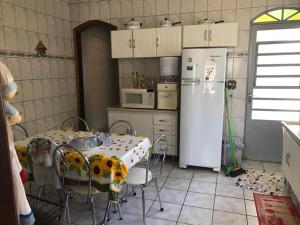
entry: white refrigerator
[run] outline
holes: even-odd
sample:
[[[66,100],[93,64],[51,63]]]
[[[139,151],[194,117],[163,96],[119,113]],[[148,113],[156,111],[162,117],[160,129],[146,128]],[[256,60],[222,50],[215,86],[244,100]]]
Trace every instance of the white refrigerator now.
[[[226,66],[226,54],[227,52],[225,48],[205,48],[201,49],[184,49],[182,56],[181,102],[180,117],[180,167],[185,169],[188,165],[211,168],[215,171],[220,171],[221,164],[222,144],[223,121],[224,101],[225,76]]]

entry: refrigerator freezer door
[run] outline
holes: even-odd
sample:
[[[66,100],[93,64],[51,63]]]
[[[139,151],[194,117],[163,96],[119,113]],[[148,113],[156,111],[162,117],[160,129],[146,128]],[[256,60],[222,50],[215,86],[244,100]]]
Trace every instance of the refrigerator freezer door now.
[[[196,80],[200,79],[202,81],[225,81],[226,61],[226,54],[227,50],[224,48],[204,48],[202,49],[183,49],[182,60],[182,79],[187,80]]]
[[[188,165],[212,168],[217,170],[220,169],[221,163],[222,134],[223,126],[224,91],[224,82],[202,82],[198,83],[190,83],[182,84],[181,89],[181,107],[180,136],[180,165]]]

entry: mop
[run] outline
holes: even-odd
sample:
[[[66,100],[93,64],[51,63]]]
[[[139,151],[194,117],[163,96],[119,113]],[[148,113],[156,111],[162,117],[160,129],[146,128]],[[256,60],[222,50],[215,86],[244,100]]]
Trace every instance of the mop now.
[[[247,171],[237,166],[236,160],[235,157],[235,148],[233,142],[231,118],[229,107],[228,93],[227,90],[228,88],[226,83],[225,90],[225,104],[227,119],[229,140],[230,150],[230,161],[228,166],[224,168],[224,172],[226,176],[235,177],[240,175],[246,172]]]

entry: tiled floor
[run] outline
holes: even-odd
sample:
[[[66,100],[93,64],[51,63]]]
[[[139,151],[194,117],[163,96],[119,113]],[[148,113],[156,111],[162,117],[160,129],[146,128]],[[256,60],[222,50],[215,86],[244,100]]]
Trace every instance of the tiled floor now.
[[[186,224],[199,225],[258,225],[252,193],[235,186],[234,184],[237,178],[230,178],[225,176],[222,172],[216,173],[206,169],[193,168],[189,169],[180,169],[175,166],[175,163],[168,162],[164,168],[163,175],[159,181],[160,191],[163,203],[164,211],[161,213],[154,186],[152,185],[146,188],[147,225],[182,225]],[[118,215],[114,214],[108,225],[126,225],[140,225],[142,222],[142,207],[140,190],[137,189],[137,196],[128,198],[128,203],[123,203],[121,207],[124,219],[122,221],[118,220]],[[74,198],[71,203],[71,211],[72,223],[75,225],[91,225],[91,213],[84,202]],[[244,168],[264,169],[268,171],[281,171],[280,164],[255,161],[246,161],[242,164]],[[104,214],[106,195],[100,195],[96,197],[97,217],[98,222],[100,222]]]

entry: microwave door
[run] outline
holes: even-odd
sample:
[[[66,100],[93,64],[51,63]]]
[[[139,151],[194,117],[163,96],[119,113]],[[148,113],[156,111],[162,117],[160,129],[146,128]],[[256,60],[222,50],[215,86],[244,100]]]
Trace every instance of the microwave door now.
[[[125,99],[126,104],[135,105],[141,105],[143,102],[143,96],[142,94],[134,93],[126,93],[126,101]]]

